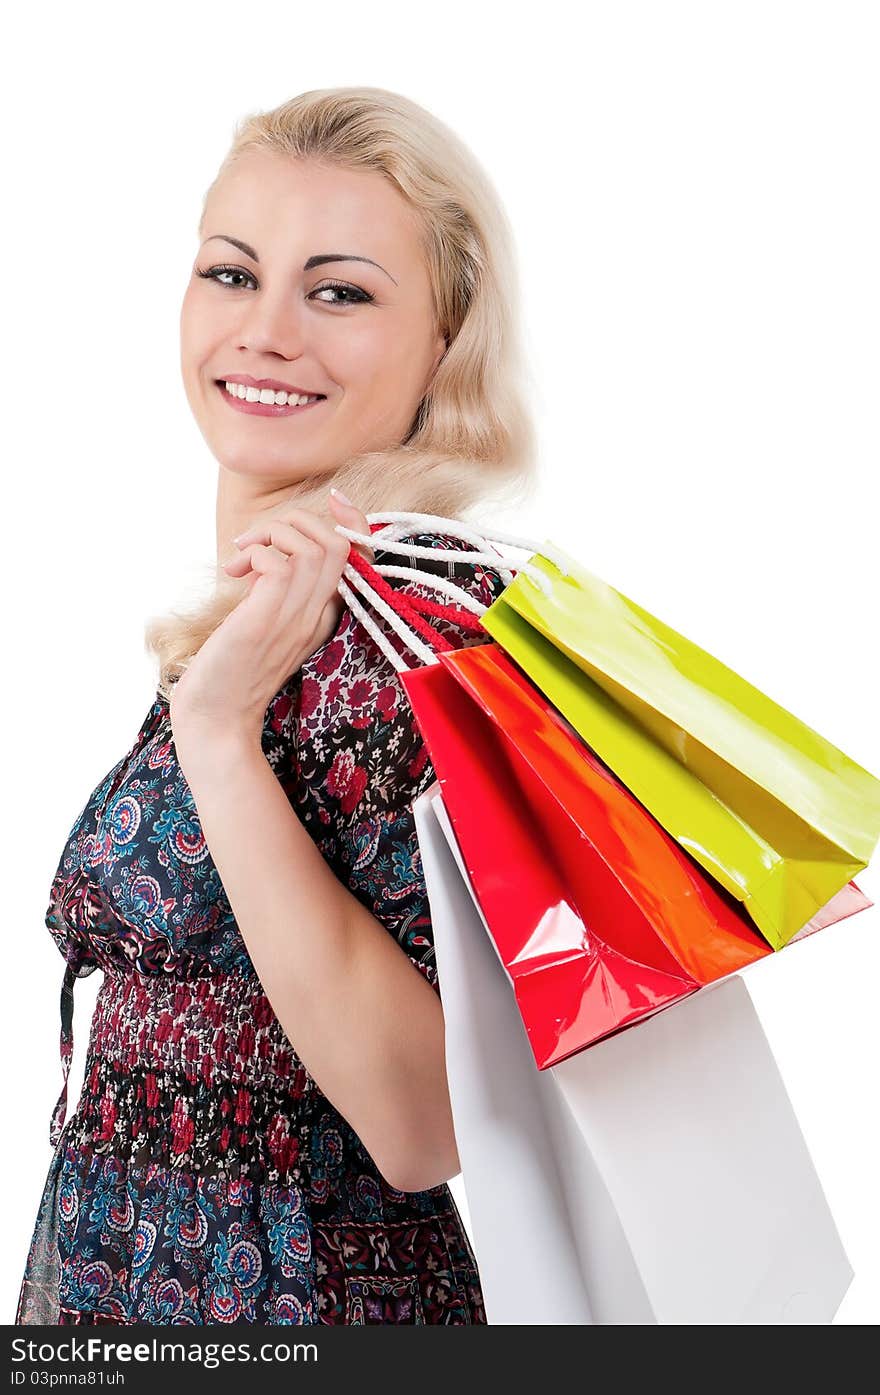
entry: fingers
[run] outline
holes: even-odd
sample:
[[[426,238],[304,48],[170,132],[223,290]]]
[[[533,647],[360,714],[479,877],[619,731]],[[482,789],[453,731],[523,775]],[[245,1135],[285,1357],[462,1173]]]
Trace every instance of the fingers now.
[[[350,545],[348,540],[335,531],[333,527],[303,510],[293,510],[281,517],[273,518],[262,524],[256,524],[240,535],[236,541],[240,550],[256,543],[273,546],[286,555],[299,555],[305,557],[327,551],[336,559],[341,567],[347,559]]]
[[[278,580],[278,586],[271,586],[266,598],[271,606],[278,606],[276,619],[281,630],[293,619],[316,627],[341,614],[342,598],[337,593],[338,583],[350,553],[350,543],[329,524],[304,510],[290,509],[285,517],[274,517],[245,531],[237,538],[238,552],[223,567],[229,576],[246,576],[250,570]],[[296,519],[297,526],[289,519]]]
[[[254,584],[260,576],[266,578],[264,586],[268,585],[270,590],[282,595],[293,587],[299,592],[305,589],[309,594],[313,584],[311,580],[302,570],[291,567],[291,559],[269,546],[253,544],[223,567],[229,576],[238,576]]]
[[[247,529],[236,539],[237,551],[222,567],[230,577],[276,576],[280,584],[280,601],[284,614],[308,614],[312,608],[327,616],[327,607],[341,612],[342,599],[338,594],[338,585],[353,547],[371,563],[375,560],[375,551],[364,544],[354,543],[337,531],[334,524],[308,510],[293,507]],[[365,514],[350,503],[345,503],[330,494],[331,514],[352,531],[370,536],[370,529]]]
[[[332,635],[346,606],[338,587],[353,548],[373,563],[376,552],[365,544],[353,542],[337,530],[336,521],[349,530],[370,537],[370,528],[365,515],[352,504],[344,504],[330,495],[330,519],[306,509],[290,507],[253,525],[236,538],[232,556],[221,565],[227,575],[255,583],[240,603],[240,620],[255,634],[266,636],[266,644],[283,651],[277,665],[286,672]]]
[[[279,546],[281,551],[294,551],[293,536],[287,529],[293,528],[325,546],[339,559],[347,559],[349,548],[354,545],[371,563],[375,557],[374,549],[363,543],[353,543],[336,530],[335,524],[305,509],[293,507],[249,528],[235,540],[240,549],[255,542]],[[370,537],[370,528],[365,514],[354,505],[343,502],[331,493],[329,500],[333,517],[350,530]]]
[[[237,540],[240,549],[249,556],[253,554],[261,556],[255,549],[262,548],[286,568],[291,585],[289,601],[291,610],[303,609],[316,597],[322,607],[328,594],[334,591],[349,557],[350,543],[326,522],[301,509],[290,509],[284,517],[272,518],[245,531]],[[229,575],[245,575],[247,564],[234,559],[224,567]],[[291,561],[297,562],[291,569]]]
[[[370,536],[370,527],[365,514],[354,505],[349,502],[344,501],[332,492],[329,496],[331,508],[334,516],[342,524],[353,531]],[[352,542],[352,546],[358,550],[371,565],[375,560],[375,550],[365,544]]]
[[[243,545],[241,551],[223,564],[223,569],[231,576],[242,576],[251,570],[264,574],[274,571],[288,572],[290,557],[288,553],[273,546],[256,542],[249,545]]]
[[[351,543],[325,520],[305,510],[294,509],[288,514],[295,524],[295,529],[308,537],[319,551],[321,564],[316,575],[312,598],[315,602],[319,612],[325,614],[329,599],[330,606],[335,608],[337,597],[339,602],[337,617],[341,610],[342,597],[337,595],[338,583],[348,562],[351,549]]]

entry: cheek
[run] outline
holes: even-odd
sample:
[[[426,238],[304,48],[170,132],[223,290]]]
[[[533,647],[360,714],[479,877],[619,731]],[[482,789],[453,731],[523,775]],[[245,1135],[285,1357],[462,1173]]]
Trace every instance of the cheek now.
[[[405,334],[359,330],[337,345],[332,359],[328,356],[325,363],[351,403],[356,400],[363,405],[384,408],[390,403],[406,404],[413,395],[420,396],[424,377],[424,346]]]
[[[182,366],[185,374],[198,374],[200,362],[209,354],[212,338],[212,319],[211,306],[205,300],[200,287],[191,284],[187,289],[182,299],[180,316],[180,343]]]
[[[181,363],[185,376],[194,371],[194,362],[196,355],[197,325],[198,321],[195,314],[192,296],[188,290],[183,299],[180,318],[180,341]]]

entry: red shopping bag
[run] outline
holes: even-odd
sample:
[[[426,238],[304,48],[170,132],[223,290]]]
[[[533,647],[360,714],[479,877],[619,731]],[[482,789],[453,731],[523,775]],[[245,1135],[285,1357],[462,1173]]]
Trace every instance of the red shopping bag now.
[[[540,1070],[771,952],[734,900],[718,889],[587,747],[498,646],[493,643],[440,654],[440,663],[400,674],[429,751],[467,871],[497,951],[511,981],[536,1062]]]

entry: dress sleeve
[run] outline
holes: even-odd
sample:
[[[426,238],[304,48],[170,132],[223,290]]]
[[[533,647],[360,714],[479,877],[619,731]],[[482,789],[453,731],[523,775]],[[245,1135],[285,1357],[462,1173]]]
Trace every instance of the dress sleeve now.
[[[394,937],[416,967],[440,996],[430,914],[412,806],[414,800],[435,781],[435,773],[399,676],[361,625],[350,613],[344,630],[349,642],[347,662],[335,670],[340,682],[348,685],[339,720],[333,724],[333,753],[326,755],[319,783],[309,781],[320,803],[316,818],[323,835],[318,844],[340,879]],[[438,549],[437,560],[415,559],[414,565],[450,578],[488,606],[504,589],[505,579],[492,567],[454,561],[442,555],[444,535],[419,535],[412,540]],[[490,637],[470,634],[450,619],[430,620],[456,648],[484,642]],[[422,582],[391,578],[389,583],[409,595],[438,599],[438,593]],[[401,563],[401,555],[376,552],[376,560]]]

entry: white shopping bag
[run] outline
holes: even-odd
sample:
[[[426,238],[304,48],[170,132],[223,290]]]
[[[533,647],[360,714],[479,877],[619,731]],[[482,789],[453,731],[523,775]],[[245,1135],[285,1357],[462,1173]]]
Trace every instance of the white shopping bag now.
[[[831,1321],[853,1277],[850,1267],[779,1071],[742,977],[730,976],[545,1071],[537,1070],[509,980],[476,904],[437,781],[413,805],[429,901],[446,1027],[446,1059],[458,1150],[489,1324],[823,1324]]]

